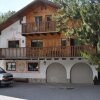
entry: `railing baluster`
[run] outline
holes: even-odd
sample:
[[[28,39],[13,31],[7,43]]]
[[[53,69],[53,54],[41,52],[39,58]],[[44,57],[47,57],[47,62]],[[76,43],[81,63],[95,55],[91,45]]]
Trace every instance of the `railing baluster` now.
[[[81,51],[89,52],[94,53],[96,53],[95,48],[93,48],[89,46],[68,46],[64,47],[50,47],[36,48],[30,47],[26,48],[28,47],[24,48],[26,47],[22,48],[0,48],[0,58],[19,58],[19,57],[23,58],[27,57],[26,58],[43,57],[77,57],[81,56]]]
[[[24,33],[25,35],[25,33],[38,32],[45,32],[52,31],[56,31],[56,22],[54,21],[45,21],[47,22],[34,23],[36,22],[30,23],[26,23],[22,24],[22,33]]]

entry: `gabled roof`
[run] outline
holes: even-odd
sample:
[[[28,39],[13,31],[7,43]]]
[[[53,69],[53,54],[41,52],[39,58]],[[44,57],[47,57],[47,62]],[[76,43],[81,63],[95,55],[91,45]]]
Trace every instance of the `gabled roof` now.
[[[45,6],[45,5],[49,5],[55,8],[59,8],[60,6],[59,5],[47,0],[36,0],[32,2],[26,6],[22,9],[17,12],[6,20],[6,21],[1,24],[0,25],[0,31],[1,31],[9,26],[15,22],[20,19],[24,16],[25,16],[25,14],[29,12],[30,11],[31,11],[37,7],[37,5],[41,5],[41,4]]]

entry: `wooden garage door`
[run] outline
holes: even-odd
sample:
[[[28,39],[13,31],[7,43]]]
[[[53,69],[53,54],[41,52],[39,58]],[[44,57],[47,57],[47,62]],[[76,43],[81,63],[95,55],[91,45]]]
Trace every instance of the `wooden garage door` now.
[[[89,65],[88,65],[84,63],[79,63],[75,64],[72,68],[71,73],[71,82],[74,83],[93,83],[93,75],[92,70]]]
[[[67,73],[66,75],[66,70],[63,65],[62,65],[58,63],[54,63],[50,65],[49,65],[47,69],[47,82],[50,83],[66,83],[66,77]]]

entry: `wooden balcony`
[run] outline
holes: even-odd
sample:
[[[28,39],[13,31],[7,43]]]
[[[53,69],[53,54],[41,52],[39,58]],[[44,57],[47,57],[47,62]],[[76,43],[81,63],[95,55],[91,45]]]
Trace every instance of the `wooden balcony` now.
[[[45,57],[43,58],[50,57],[80,57],[81,55],[81,53],[79,52],[83,51],[87,51],[93,53],[97,52],[96,51],[95,48],[92,48],[88,46],[76,46],[72,47],[74,46],[70,47],[72,46],[68,46],[66,47],[52,47],[36,48],[30,48],[32,47],[28,48],[0,48],[0,59],[29,59],[36,58],[40,58]]]
[[[55,32],[56,30],[56,23],[53,21],[48,21],[48,22],[34,23],[36,22],[32,23],[26,23],[22,24],[22,34],[26,34],[29,33],[27,34],[31,33],[44,32]]]

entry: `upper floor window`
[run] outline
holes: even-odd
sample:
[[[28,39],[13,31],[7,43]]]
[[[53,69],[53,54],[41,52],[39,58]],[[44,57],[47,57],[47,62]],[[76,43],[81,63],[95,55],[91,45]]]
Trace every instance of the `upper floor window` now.
[[[67,40],[65,39],[61,39],[61,46],[64,47],[67,45]]]
[[[52,21],[52,15],[46,15],[46,21]]]
[[[43,47],[43,40],[32,40],[31,45],[31,47]]]
[[[19,46],[19,40],[14,40],[12,41],[8,41],[8,47],[11,48],[18,48]]]
[[[36,25],[39,25],[42,21],[42,16],[37,16],[36,15],[35,20]]]
[[[9,71],[15,71],[16,69],[16,63],[14,62],[10,62],[6,63],[6,70]]]

